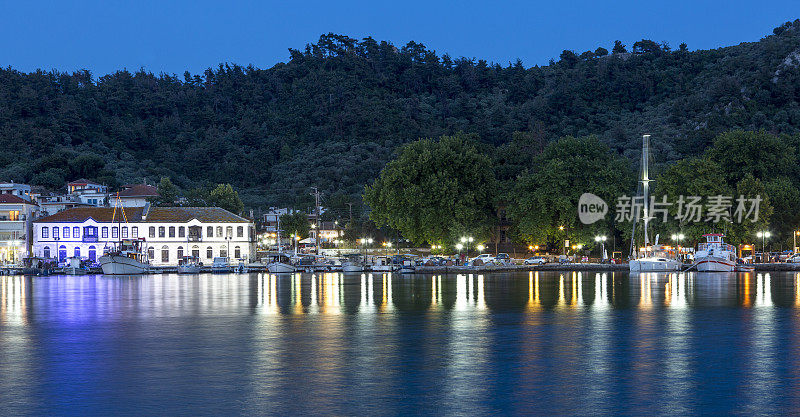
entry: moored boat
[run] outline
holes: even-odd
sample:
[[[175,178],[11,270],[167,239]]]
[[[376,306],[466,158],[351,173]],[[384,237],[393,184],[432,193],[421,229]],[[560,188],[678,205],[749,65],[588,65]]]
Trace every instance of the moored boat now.
[[[214,257],[212,265],[212,273],[230,273],[233,271],[228,258],[226,257]]]
[[[199,274],[201,269],[199,261],[197,257],[189,256],[185,256],[179,260],[179,264],[177,270],[179,274]]]
[[[141,238],[137,239],[124,239],[120,241],[117,247],[103,255],[98,260],[104,274],[111,275],[134,275],[148,273],[150,267],[141,251],[141,245],[144,239]]]
[[[731,272],[735,270],[736,266],[736,248],[723,242],[723,234],[713,233],[703,235],[708,240],[704,243],[699,243],[695,258],[695,264],[699,272]]]

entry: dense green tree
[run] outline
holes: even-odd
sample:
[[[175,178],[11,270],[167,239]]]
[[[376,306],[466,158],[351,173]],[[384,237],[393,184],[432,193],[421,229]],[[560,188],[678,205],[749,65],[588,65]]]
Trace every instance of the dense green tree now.
[[[787,138],[782,138],[764,131],[752,132],[738,130],[723,133],[717,136],[708,150],[708,154],[711,159],[720,165],[727,181],[733,185],[749,174],[763,181],[781,177],[796,178],[798,171],[796,150],[789,144]]]
[[[398,157],[387,165],[374,183],[366,187],[364,198],[371,208],[369,217],[379,226],[387,225],[418,244],[425,242],[447,244],[468,233],[479,239],[487,237],[495,216],[495,200],[497,189],[490,159],[477,149],[477,137],[460,133],[453,136],[443,136],[437,140],[423,139],[410,143],[401,149]]]
[[[615,54],[626,53],[627,51],[625,46],[620,40],[616,40],[612,49],[612,53]]]
[[[154,199],[154,203],[160,206],[172,206],[176,205],[180,192],[179,188],[173,184],[169,177],[162,177],[158,185],[158,190],[159,196]]]
[[[301,211],[294,211],[294,212],[282,215],[280,219],[282,235],[287,238],[294,235],[301,239],[307,238],[309,236],[310,228],[310,223],[307,214]]]
[[[561,240],[568,239],[576,243],[589,243],[597,233],[610,236],[615,232],[614,217],[615,202],[617,198],[631,194],[635,177],[627,160],[617,155],[594,136],[580,137],[565,137],[547,146],[544,151],[533,160],[531,171],[519,178],[513,191],[507,214],[515,222],[517,238],[522,241],[540,244],[548,243],[553,247],[558,245]],[[590,225],[582,225],[578,219],[578,200],[583,193],[592,193],[606,201],[610,208],[604,219]]]
[[[238,215],[242,213],[243,208],[243,204],[237,193],[230,184],[218,184],[217,187],[212,190],[209,195],[209,203],[213,206],[222,208]]]

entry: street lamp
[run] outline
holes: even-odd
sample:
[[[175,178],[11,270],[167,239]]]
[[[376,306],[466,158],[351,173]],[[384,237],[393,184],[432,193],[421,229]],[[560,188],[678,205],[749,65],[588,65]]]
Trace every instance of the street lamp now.
[[[604,244],[607,239],[608,238],[604,235],[599,235],[601,236],[595,236],[595,240],[596,242],[601,243],[601,260],[605,260],[605,251]]]
[[[483,251],[485,248],[485,246],[481,244],[479,244],[476,246],[476,250],[477,249],[479,253]]]
[[[797,252],[797,245],[796,240],[797,236],[800,236],[800,231],[795,231],[793,234],[793,254],[796,254]]]
[[[765,239],[770,238],[771,234],[769,231],[761,231],[757,233],[757,237],[761,238],[762,240],[762,263],[765,250]]]
[[[680,257],[681,247],[681,242],[685,237],[685,235],[681,233],[677,234],[673,234],[671,239],[677,243],[678,256]]]

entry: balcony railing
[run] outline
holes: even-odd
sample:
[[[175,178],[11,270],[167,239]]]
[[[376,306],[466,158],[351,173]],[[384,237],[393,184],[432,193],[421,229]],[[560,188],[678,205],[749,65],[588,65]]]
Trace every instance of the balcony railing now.
[[[85,243],[94,243],[98,242],[98,236],[86,236],[86,235],[82,237],[82,242]]]
[[[189,235],[187,239],[188,239],[189,242],[200,242],[202,241],[202,237],[197,235]]]

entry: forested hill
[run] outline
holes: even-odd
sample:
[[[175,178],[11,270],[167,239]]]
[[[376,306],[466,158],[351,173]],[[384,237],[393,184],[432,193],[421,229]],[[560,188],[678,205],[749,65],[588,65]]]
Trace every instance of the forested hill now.
[[[268,69],[223,65],[202,74],[167,75],[122,71],[95,79],[89,72],[20,72],[10,67],[0,71],[0,178],[59,188],[66,181],[83,175],[114,185],[168,176],[183,189],[214,182],[229,182],[239,189],[247,205],[302,204],[310,199],[308,186],[319,186],[331,206],[359,200],[365,184],[374,178],[399,145],[421,137],[432,137],[461,131],[478,134],[489,147],[509,142],[516,131],[525,132],[538,146],[561,136],[596,134],[628,158],[637,159],[641,132],[651,132],[657,160],[667,161],[702,152],[715,134],[732,128],[761,129],[777,133],[797,133],[800,121],[800,20],[782,25],[760,41],[711,50],[689,52],[685,45],[675,48],[645,40],[627,45],[600,45],[596,51],[580,53],[566,51],[548,66],[524,68],[519,62],[502,66],[481,60],[441,56],[413,41],[399,48],[387,42],[329,34],[300,50],[290,49],[290,60]]]

